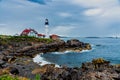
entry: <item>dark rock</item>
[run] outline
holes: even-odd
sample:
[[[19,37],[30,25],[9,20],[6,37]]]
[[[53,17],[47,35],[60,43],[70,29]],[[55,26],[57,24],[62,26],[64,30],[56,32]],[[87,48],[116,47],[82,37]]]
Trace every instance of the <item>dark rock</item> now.
[[[114,80],[120,80],[120,76],[116,77],[113,77]]]
[[[68,47],[78,47],[82,46],[83,43],[76,39],[70,39],[72,40],[68,40],[66,44]]]
[[[10,63],[12,62],[15,61],[16,57],[12,56],[7,56],[9,64]]]
[[[98,46],[102,46],[99,44],[95,45]]]
[[[19,72],[17,68],[13,68],[13,66],[10,70],[10,73],[15,75],[19,74]]]
[[[5,63],[5,61],[1,60],[0,61],[0,65],[6,64]]]
[[[5,55],[2,59],[4,61],[8,61],[8,59]]]
[[[66,43],[65,49],[66,48],[74,48],[75,50],[76,51],[89,50],[91,49],[91,45],[88,43],[84,43],[76,39],[70,39],[72,40],[68,40]]]
[[[120,80],[120,78],[112,78],[115,80]]]
[[[6,62],[2,60],[0,60],[0,68],[3,68],[3,66]]]
[[[119,68],[114,70],[117,71],[115,72],[120,73],[120,69]]]

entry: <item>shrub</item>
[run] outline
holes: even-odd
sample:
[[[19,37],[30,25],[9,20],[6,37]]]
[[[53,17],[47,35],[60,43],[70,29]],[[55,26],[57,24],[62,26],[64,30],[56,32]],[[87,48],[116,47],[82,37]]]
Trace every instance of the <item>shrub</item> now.
[[[40,80],[40,75],[38,74],[36,74],[35,80]]]
[[[18,77],[13,77],[9,75],[2,75],[4,76],[0,76],[0,80],[19,80]]]

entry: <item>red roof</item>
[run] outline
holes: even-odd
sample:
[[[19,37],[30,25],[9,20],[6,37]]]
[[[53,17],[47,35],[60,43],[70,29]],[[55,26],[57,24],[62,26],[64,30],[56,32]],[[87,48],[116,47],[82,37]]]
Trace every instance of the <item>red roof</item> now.
[[[43,34],[36,34],[39,36],[46,36]]]
[[[59,36],[55,34],[51,34],[53,35],[49,35],[52,36]]]
[[[28,33],[32,30],[28,29],[25,29],[24,31],[23,29],[23,34],[24,32]]]
[[[38,34],[38,32],[33,29],[26,29],[22,31],[21,35],[27,35],[32,31],[38,36],[43,36],[44,37],[46,35],[42,34]]]

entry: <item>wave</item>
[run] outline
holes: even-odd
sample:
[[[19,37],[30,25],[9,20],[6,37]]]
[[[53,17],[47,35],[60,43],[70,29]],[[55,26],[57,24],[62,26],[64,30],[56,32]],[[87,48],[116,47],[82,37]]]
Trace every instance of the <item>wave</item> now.
[[[57,55],[61,54],[65,54],[74,53],[80,53],[89,52],[95,49],[96,46],[93,44],[91,44],[92,49],[90,50],[83,50],[79,52],[80,51],[77,52],[73,50],[68,50],[61,52],[52,52],[49,54],[59,54]]]
[[[37,55],[37,56],[33,58],[33,61],[41,66],[48,64],[55,64],[55,67],[61,67],[59,65],[51,62],[47,61],[41,56],[43,54],[41,54]]]
[[[73,51],[68,50],[67,51],[61,52],[53,52],[49,54],[66,54],[71,52]]]
[[[91,50],[83,50],[79,52],[74,51],[70,50],[68,50],[64,52],[53,52],[49,54],[59,54],[57,55],[63,54],[76,53],[81,53],[90,52],[96,48],[92,48]]]
[[[68,50],[63,53],[67,53],[72,52]]]
[[[92,44],[91,43],[91,47],[94,47],[96,45]]]
[[[79,53],[89,52],[92,50],[83,50]]]
[[[49,54],[64,54],[64,52],[52,52]]]

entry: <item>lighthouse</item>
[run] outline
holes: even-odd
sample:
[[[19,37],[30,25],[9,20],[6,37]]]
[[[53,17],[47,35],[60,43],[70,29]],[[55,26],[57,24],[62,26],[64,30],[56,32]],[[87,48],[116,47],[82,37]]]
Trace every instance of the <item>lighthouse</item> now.
[[[49,28],[48,30],[49,24],[48,19],[45,19],[45,34],[46,38],[49,38]]]

